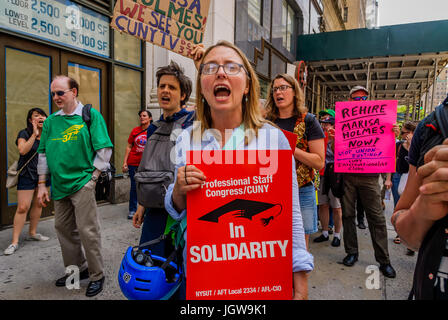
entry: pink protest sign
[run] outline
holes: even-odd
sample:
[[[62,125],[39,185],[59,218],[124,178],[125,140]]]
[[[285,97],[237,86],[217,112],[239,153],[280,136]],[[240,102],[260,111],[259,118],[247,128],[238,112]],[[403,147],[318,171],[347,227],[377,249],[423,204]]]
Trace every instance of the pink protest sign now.
[[[396,121],[397,105],[397,100],[380,100],[376,101],[358,101],[336,102],[335,111],[335,172],[354,173],[376,173],[395,172],[395,137],[392,130],[393,126]]]

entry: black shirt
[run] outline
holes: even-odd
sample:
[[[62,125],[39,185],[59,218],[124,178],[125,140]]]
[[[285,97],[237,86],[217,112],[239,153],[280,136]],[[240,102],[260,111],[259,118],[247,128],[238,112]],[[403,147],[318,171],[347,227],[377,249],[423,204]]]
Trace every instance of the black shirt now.
[[[305,117],[305,134],[304,138],[308,141],[314,140],[326,138],[325,137],[324,133],[317,119],[313,114],[308,113]],[[292,117],[283,119],[279,118],[275,119],[275,124],[278,125],[282,129],[293,133],[297,119],[297,115]]]
[[[400,174],[407,173],[409,172],[408,152],[409,151],[404,148],[403,143],[401,141],[396,144],[397,155],[396,172]]]
[[[414,281],[413,290],[416,296],[426,297],[426,299],[448,299],[448,237],[446,233],[448,222],[448,216],[445,216],[444,218],[436,222],[427,233],[420,248],[416,268],[414,274]],[[408,157],[410,164],[418,168],[418,162],[423,144],[424,130],[430,130],[425,128],[425,119],[419,123],[414,133],[411,144]],[[432,283],[435,288],[428,288]]]
[[[37,171],[38,157],[37,153],[33,158],[22,171],[19,176],[24,176],[30,179],[34,180],[38,179]],[[28,153],[24,155],[20,155],[18,162],[18,170],[20,170],[25,163],[36,153],[39,146],[40,140],[36,139],[31,149]],[[31,136],[26,129],[22,129],[18,134],[16,141],[16,145],[18,145],[18,139],[21,138],[27,141],[29,140]]]
[[[408,156],[409,158],[409,163],[417,168],[418,166],[418,161],[420,153],[421,146],[423,142],[423,140],[422,142],[423,136],[424,124],[422,120],[417,126],[414,132],[410,147]]]

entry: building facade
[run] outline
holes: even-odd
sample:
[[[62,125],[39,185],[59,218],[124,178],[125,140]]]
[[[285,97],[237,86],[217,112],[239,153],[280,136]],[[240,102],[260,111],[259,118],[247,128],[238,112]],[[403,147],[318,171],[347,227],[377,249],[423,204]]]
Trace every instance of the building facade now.
[[[327,32],[334,31],[346,30],[345,24],[347,20],[348,15],[347,4],[347,0],[323,0],[323,14],[322,19],[324,28],[321,30]]]
[[[25,117],[28,110],[33,107],[40,107],[50,114],[57,110],[50,97],[49,86],[52,78],[58,74],[68,74],[80,82],[80,102],[90,103],[104,115],[114,147],[112,162],[117,170],[110,202],[128,201],[129,180],[123,178],[121,169],[128,136],[133,127],[139,125],[137,114],[140,109],[151,110],[154,119],[158,119],[161,113],[157,100],[157,88],[155,75],[159,67],[169,64],[171,60],[178,62],[193,81],[193,93],[188,104],[194,105],[197,72],[191,59],[118,32],[108,27],[116,0],[9,0],[0,2],[0,92],[2,129],[0,136],[0,169],[4,172],[19,157],[15,141],[18,132],[26,126]],[[363,19],[351,12],[362,12],[365,0],[225,0],[211,0],[203,44],[207,47],[221,40],[230,41],[242,49],[252,63],[260,80],[262,97],[266,97],[269,83],[276,74],[286,72],[294,74],[299,35],[316,33],[354,27],[362,24]],[[6,173],[0,177],[1,204],[0,209],[0,226],[11,224],[16,207],[16,191],[5,189]],[[51,208],[45,210],[44,216],[51,214]],[[361,2],[357,7],[354,2]]]
[[[321,32],[329,32],[355,29],[366,28],[367,24],[367,5],[368,3],[376,0],[322,0],[321,2],[322,11],[321,16],[319,19]],[[321,86],[320,80],[312,76],[307,81],[308,84],[305,90],[306,94],[306,105],[311,112],[316,113],[323,109],[330,107],[331,102],[324,99],[326,95],[326,88]]]
[[[364,2],[365,10],[366,27],[370,29],[379,27],[379,11],[378,0],[361,0],[361,2]]]
[[[121,168],[126,139],[131,129],[138,124],[137,112],[146,105],[145,84],[146,46],[133,37],[115,32],[109,26],[114,4],[114,0],[45,0],[9,0],[0,2],[0,99],[1,103],[0,160],[0,169],[3,173],[0,178],[0,226],[11,224],[16,209],[17,197],[16,189],[5,189],[7,168],[20,156],[15,143],[18,132],[26,127],[26,116],[29,109],[37,106],[50,114],[58,110],[51,98],[49,89],[52,78],[59,74],[66,74],[76,79],[80,83],[79,100],[85,104],[89,103],[102,113],[107,125],[109,134],[115,146],[111,161],[117,168]],[[51,215],[52,207],[44,209],[43,216]],[[112,193],[111,201],[115,200],[116,193]]]
[[[346,30],[365,28],[367,27],[367,22],[366,5],[368,0],[347,0],[347,5],[344,9],[343,13],[345,25]]]
[[[442,103],[447,96],[448,94],[448,67],[444,69],[443,69],[437,77],[436,79],[436,83],[435,87],[433,92],[432,87],[430,88],[428,96],[428,102],[431,108],[431,112],[436,107]],[[422,101],[424,101],[426,97],[424,95]],[[434,96],[433,98],[433,93],[434,92]]]
[[[286,72],[294,73],[293,65],[297,50],[297,36],[301,34],[320,33],[321,15],[323,11],[323,0],[235,0],[225,1],[211,0],[204,40],[205,47],[215,43],[220,40],[226,40],[236,44],[244,52],[255,67],[261,84],[262,97],[266,96],[269,82],[277,73]],[[186,72],[192,79],[196,79],[196,70],[191,60],[150,44],[146,44],[146,58],[147,62],[146,75],[146,90],[148,107],[154,115],[160,115],[160,110],[157,104],[155,77],[157,67],[167,64],[171,60],[177,61],[184,67]],[[189,104],[195,104],[195,92],[194,90]]]
[[[346,30],[362,28],[366,28],[366,6],[367,2],[372,0],[323,0],[321,1],[323,8],[321,23],[321,31],[326,32]]]

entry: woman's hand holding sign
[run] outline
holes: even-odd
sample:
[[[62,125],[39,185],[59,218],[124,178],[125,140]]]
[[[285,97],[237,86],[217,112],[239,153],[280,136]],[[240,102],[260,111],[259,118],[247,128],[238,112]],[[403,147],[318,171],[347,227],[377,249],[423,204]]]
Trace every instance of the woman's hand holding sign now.
[[[194,63],[197,70],[199,70],[200,65],[202,61],[202,58],[205,52],[205,49],[203,44],[198,44],[200,45],[195,46],[193,50],[191,52],[192,59],[194,60]]]
[[[177,209],[178,213],[186,208],[186,198],[187,192],[194,190],[198,188],[205,182],[206,178],[203,172],[193,165],[184,165],[186,166],[179,167],[177,173],[177,178],[174,186],[172,198],[176,209]]]

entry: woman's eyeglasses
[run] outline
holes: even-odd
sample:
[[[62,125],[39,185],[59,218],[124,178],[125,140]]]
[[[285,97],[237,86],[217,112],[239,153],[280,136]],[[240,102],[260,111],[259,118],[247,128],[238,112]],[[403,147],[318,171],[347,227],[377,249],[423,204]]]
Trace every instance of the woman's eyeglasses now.
[[[67,90],[63,91],[59,91],[51,92],[51,96],[54,97],[56,94],[61,97],[62,96],[67,92],[72,90],[70,89]]]
[[[205,63],[207,64],[202,64],[201,63],[199,72],[204,75],[213,75],[217,73],[220,67],[223,67],[224,72],[228,75],[234,75],[238,74],[241,70],[241,69],[245,70],[243,65],[236,63],[228,63],[221,65],[214,63]]]
[[[359,97],[353,97],[352,100],[357,101],[362,101],[360,100],[364,101],[368,99],[368,97],[366,96],[363,96]]]
[[[282,85],[278,87],[273,87],[272,89],[273,93],[277,92],[279,90],[280,92],[284,92],[289,88],[293,88],[290,86],[286,85]]]

